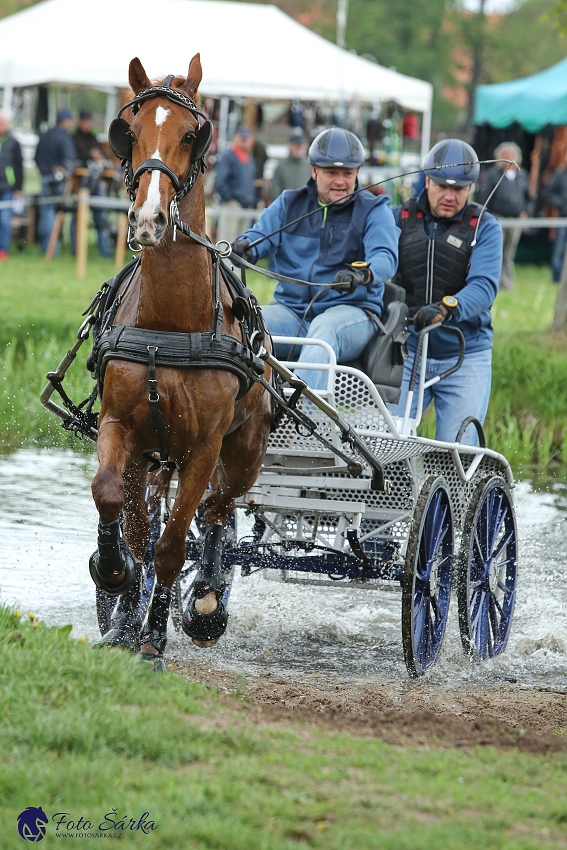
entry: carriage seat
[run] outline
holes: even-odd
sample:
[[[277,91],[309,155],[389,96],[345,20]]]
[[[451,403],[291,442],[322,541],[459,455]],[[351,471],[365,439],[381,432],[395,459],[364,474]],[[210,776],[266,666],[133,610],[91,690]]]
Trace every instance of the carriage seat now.
[[[390,282],[385,282],[383,307],[381,319],[385,332],[377,328],[377,333],[366,348],[361,357],[354,361],[342,364],[359,370],[368,375],[375,385],[383,400],[390,403],[398,403],[400,396],[404,365],[407,355],[407,343],[408,333],[407,329],[408,307],[405,301],[405,291],[402,287]]]

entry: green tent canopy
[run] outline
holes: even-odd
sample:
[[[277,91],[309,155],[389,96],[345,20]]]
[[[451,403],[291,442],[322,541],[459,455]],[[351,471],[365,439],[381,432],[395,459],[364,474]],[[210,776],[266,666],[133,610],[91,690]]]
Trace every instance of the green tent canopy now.
[[[488,124],[495,128],[504,128],[515,122],[519,123],[529,133],[537,133],[546,125],[567,125],[567,58],[557,64],[539,73],[502,84],[482,85],[476,88],[475,124]]]

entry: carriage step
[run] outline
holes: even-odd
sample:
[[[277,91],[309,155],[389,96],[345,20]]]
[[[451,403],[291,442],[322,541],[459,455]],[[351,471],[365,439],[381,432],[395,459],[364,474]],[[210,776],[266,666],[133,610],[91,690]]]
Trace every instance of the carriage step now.
[[[302,495],[303,490],[291,495],[284,495],[279,492],[256,492],[252,490],[236,506],[241,507],[248,507],[261,506],[264,510],[280,512],[284,509],[289,509],[289,512],[294,514],[309,511],[310,513],[340,515],[364,514],[366,506],[364,502],[359,502],[323,499]]]

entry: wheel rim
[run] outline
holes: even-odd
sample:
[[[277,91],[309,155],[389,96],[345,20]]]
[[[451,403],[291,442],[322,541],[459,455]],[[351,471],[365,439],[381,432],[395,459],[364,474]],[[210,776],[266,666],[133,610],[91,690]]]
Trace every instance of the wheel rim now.
[[[406,574],[406,584],[403,602],[404,647],[408,671],[413,675],[421,675],[435,663],[440,651],[446,627],[450,598],[453,551],[453,526],[449,495],[443,483],[434,483],[429,492],[418,528],[412,544],[409,565],[412,575]],[[408,607],[411,613],[408,623],[407,615]]]
[[[502,653],[507,641],[514,609],[517,566],[517,548],[515,519],[510,497],[505,487],[496,482],[488,485],[482,495],[473,523],[468,551],[467,602],[470,647],[482,661]]]

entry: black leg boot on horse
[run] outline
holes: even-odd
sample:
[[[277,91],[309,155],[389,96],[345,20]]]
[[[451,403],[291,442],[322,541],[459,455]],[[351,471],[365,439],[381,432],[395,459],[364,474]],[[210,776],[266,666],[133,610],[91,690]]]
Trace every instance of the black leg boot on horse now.
[[[119,519],[113,522],[107,523],[98,522],[98,548],[91,556],[89,560],[89,568],[91,577],[98,588],[110,596],[115,597],[121,595],[135,583],[137,574],[135,559],[132,553],[122,538]],[[117,579],[120,575],[124,575],[123,581],[117,583]]]
[[[194,644],[200,647],[214,646],[226,630],[228,621],[227,603],[230,587],[227,583],[227,576],[223,569],[223,555],[226,536],[226,532],[223,526],[215,524],[206,529],[200,568],[195,579],[187,607],[183,615],[182,624],[183,631],[191,638]]]
[[[151,603],[148,610],[148,614],[140,636],[140,642],[142,646],[151,647],[156,652],[142,651],[141,656],[144,662],[152,666],[155,672],[165,672],[166,666],[163,655],[167,642],[167,626],[171,597],[171,589],[156,583]]]
[[[94,647],[119,647],[127,649],[132,652],[138,652],[140,648],[140,634],[142,623],[140,611],[141,592],[142,566],[139,562],[136,566],[136,578],[132,585],[125,592],[121,594],[110,618],[110,628],[99,641],[95,642]]]

